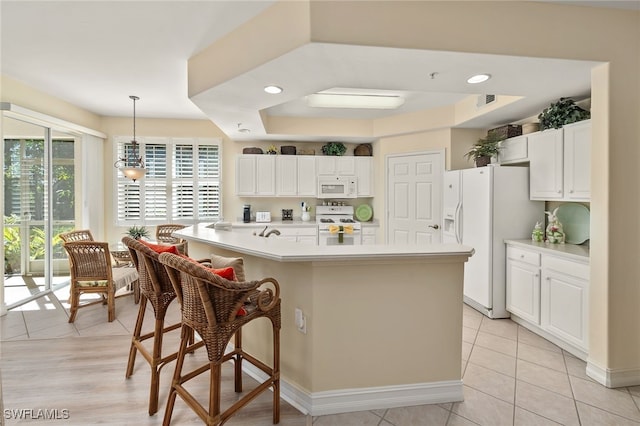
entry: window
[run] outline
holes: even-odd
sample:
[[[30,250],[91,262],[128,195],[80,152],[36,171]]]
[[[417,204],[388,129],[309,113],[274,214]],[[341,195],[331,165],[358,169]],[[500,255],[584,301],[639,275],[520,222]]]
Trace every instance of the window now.
[[[117,179],[117,225],[122,226],[144,223],[148,224],[168,222],[191,223],[219,218],[221,209],[220,202],[220,143],[217,139],[167,138],[138,138],[139,149],[143,156],[147,173],[145,177],[139,181],[133,182],[118,172]],[[125,151],[129,153],[131,149],[131,138],[119,137],[115,141],[118,158],[122,158]]]

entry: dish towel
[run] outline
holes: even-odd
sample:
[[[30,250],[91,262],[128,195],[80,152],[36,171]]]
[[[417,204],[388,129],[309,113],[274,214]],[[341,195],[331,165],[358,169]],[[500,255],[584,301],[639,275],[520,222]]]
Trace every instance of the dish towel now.
[[[338,233],[338,241],[339,243],[343,243],[344,239],[343,238],[344,233],[351,234],[353,233],[353,227],[349,225],[345,226],[339,225],[330,225],[329,228],[329,232],[332,234]]]

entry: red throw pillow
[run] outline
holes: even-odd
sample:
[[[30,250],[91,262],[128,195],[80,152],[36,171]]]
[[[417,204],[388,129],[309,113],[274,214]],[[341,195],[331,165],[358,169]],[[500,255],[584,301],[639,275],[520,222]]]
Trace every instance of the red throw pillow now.
[[[231,281],[236,281],[235,271],[233,267],[215,268],[209,268],[203,265],[196,260],[186,255],[177,252],[177,255],[186,260],[190,262],[198,264],[202,266],[207,270],[211,271],[211,272],[224,278]]]
[[[175,254],[179,254],[177,247],[173,245],[152,244],[143,240],[138,240],[139,242],[153,250],[158,253],[166,253],[164,252]]]

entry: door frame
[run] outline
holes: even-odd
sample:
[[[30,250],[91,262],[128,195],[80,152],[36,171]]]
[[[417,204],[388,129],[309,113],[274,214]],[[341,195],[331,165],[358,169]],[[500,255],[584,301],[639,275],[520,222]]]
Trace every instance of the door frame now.
[[[389,228],[390,214],[389,179],[390,159],[392,158],[413,157],[423,155],[438,154],[440,158],[441,181],[444,175],[446,163],[446,151],[443,147],[438,149],[433,149],[422,151],[415,151],[400,153],[387,154],[385,157],[385,164],[384,177],[385,183],[384,204],[385,208],[384,225],[384,233],[385,244],[389,244],[389,236],[390,226]],[[442,208],[442,191],[440,191],[439,198],[440,205]],[[442,217],[438,225],[441,226]],[[441,227],[440,232],[442,232]]]

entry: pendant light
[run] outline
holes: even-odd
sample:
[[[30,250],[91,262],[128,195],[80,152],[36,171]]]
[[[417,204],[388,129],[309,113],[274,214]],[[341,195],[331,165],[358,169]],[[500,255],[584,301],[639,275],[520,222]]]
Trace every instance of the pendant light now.
[[[133,138],[131,142],[131,151],[130,156],[127,156],[127,151],[125,146],[125,153],[124,157],[119,159],[113,166],[117,168],[122,172],[124,176],[134,181],[143,178],[146,172],[142,156],[138,156],[138,144],[136,140],[135,104],[139,97],[132,95],[128,97],[133,100]]]

